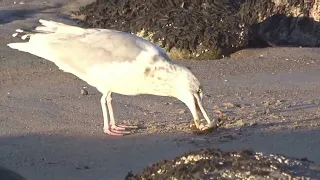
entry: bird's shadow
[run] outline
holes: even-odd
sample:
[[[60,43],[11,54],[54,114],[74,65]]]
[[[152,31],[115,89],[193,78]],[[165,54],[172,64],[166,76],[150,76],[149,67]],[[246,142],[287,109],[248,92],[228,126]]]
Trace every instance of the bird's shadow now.
[[[1,9],[0,12],[0,24],[2,25],[10,23],[14,21],[21,20],[25,20],[30,18],[34,18],[38,16],[37,14],[48,14],[52,17],[57,16],[60,20],[68,22],[70,24],[76,25],[78,20],[71,17],[71,15],[68,15],[53,11],[51,10],[63,7],[63,3],[55,3],[54,5],[48,6],[36,7],[32,7],[24,8],[24,6],[18,8],[12,9]]]
[[[25,9],[21,9],[19,10],[0,10],[0,24],[6,24],[16,20],[24,20],[28,18],[31,18],[36,11],[37,10],[31,9],[32,10]]]

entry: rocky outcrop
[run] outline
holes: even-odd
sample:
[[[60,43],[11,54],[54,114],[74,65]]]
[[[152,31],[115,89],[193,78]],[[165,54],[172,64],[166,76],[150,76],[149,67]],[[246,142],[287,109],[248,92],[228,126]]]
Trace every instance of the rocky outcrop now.
[[[315,21],[319,22],[320,20],[320,0],[312,0],[307,2],[309,3],[311,7],[309,12],[309,16],[315,20]]]
[[[130,171],[125,178],[125,180],[162,179],[191,179],[189,180],[198,179],[320,179],[320,171],[318,166],[306,159],[301,159],[291,158],[281,155],[273,154],[267,155],[249,150],[230,152],[224,152],[218,149],[206,149],[188,153],[170,160],[165,160],[151,165],[147,167],[139,174],[132,174]]]
[[[257,47],[290,45],[291,46],[320,46],[318,39],[319,33],[319,8],[320,0],[225,0],[221,1],[205,0],[162,0],[154,1],[138,0],[134,1],[126,0],[97,0],[96,2],[82,8],[76,13],[85,17],[80,24],[84,27],[105,28],[115,29],[136,34],[141,37],[145,38],[154,42],[165,49],[171,58],[176,60],[181,59],[215,59],[227,56],[236,51],[250,46]]]
[[[79,14],[85,14],[85,18],[82,24],[85,27],[108,28],[115,29],[136,34],[142,37],[157,43],[160,46],[166,49],[170,57],[174,59],[209,59],[222,57],[236,50],[244,48],[247,44],[248,26],[242,23],[241,19],[235,16],[235,9],[226,1],[205,1],[183,0],[162,0],[154,1],[136,0],[138,1],[122,0],[118,1],[114,0],[97,0],[96,2],[85,7],[80,10]]]
[[[292,46],[315,47],[319,47],[320,43],[318,39],[320,34],[320,26],[318,20],[320,18],[319,9],[320,1],[314,0],[309,1],[295,0],[274,0],[262,3],[257,1],[249,0],[243,3],[239,9],[238,14],[242,19],[242,20],[251,25],[250,40],[251,46],[255,47],[260,40],[266,42],[266,44],[274,46]]]

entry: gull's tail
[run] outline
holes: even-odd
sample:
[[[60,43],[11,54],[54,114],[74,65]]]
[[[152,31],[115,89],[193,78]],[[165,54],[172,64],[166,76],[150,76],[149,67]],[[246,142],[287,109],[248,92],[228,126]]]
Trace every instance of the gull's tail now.
[[[40,19],[39,21],[42,25],[37,27],[33,30],[20,29],[16,29],[14,34],[11,35],[14,37],[18,37],[23,40],[25,41],[23,42],[15,43],[11,43],[7,44],[10,48],[19,50],[21,51],[30,52],[30,46],[33,44],[39,44],[39,40],[44,39],[39,36],[54,33],[60,33],[69,34],[80,35],[84,33],[85,29],[79,27],[68,25],[61,23]]]
[[[17,37],[25,41],[29,41],[31,36],[36,33],[37,32],[35,32],[31,30],[16,29],[14,34],[12,34],[13,37]],[[28,47],[27,42],[21,42],[19,43],[10,43],[6,45],[10,47],[10,48],[15,49],[22,51],[28,52]]]
[[[47,32],[42,32],[34,30],[18,29],[16,29],[14,34],[12,34],[12,37],[17,37],[23,40],[24,40],[28,41],[33,34],[40,33],[45,33]]]

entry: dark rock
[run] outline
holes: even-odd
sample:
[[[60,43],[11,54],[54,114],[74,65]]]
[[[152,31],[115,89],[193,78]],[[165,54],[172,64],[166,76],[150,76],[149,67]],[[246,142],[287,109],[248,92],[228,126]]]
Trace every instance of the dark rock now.
[[[318,18],[318,12],[313,13],[320,3],[313,0],[308,1],[298,0],[263,0],[259,1],[253,0],[245,0],[239,7],[237,14],[244,22],[251,25],[249,32],[248,46],[251,47],[276,46],[286,46],[319,47],[320,43],[318,42],[320,29],[319,22],[313,19]]]
[[[270,43],[279,46],[288,46],[315,47],[319,47],[320,45],[319,37],[320,33],[320,24],[312,19],[307,17],[288,17],[282,14],[278,14],[269,18],[263,22],[259,24],[259,28],[258,35]]]
[[[134,1],[126,0],[99,0],[81,8],[76,14],[85,18],[79,24],[86,28],[105,28],[118,30],[132,33],[156,43],[167,51],[169,56],[173,59],[215,59],[224,57],[244,48],[249,47],[286,46],[318,47],[320,44],[318,38],[320,29],[319,24],[314,18],[318,19],[319,9],[318,11],[319,2],[312,0],[307,1],[303,0],[224,0],[217,1],[213,0],[152,0],[148,1],[144,0],[138,0]]]
[[[0,180],[27,180],[19,174],[13,171],[6,168],[0,166]]]
[[[320,171],[314,163],[306,159],[299,159],[286,157],[282,155],[265,155],[250,150],[246,150],[234,152],[224,152],[218,149],[205,149],[199,151],[191,152],[171,160],[165,160],[151,165],[147,167],[139,174],[134,174],[130,171],[125,178],[125,180],[156,179],[237,179],[309,179],[307,178],[316,179],[320,179]]]
[[[209,0],[205,1],[183,0],[154,0],[150,1],[140,0],[133,1],[127,0],[97,0],[97,1],[80,9],[77,15],[85,15],[84,20],[80,24],[84,27],[104,28],[115,29],[136,34],[157,43],[159,45],[167,50],[171,58],[176,59],[205,59],[220,58],[245,47],[247,44],[249,26],[243,23],[241,19],[235,16],[236,9],[240,4],[236,1],[231,1],[227,0],[219,1]]]

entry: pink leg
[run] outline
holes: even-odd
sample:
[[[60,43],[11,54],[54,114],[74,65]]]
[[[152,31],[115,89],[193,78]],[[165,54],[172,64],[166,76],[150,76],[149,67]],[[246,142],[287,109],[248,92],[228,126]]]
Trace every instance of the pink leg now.
[[[131,132],[127,131],[123,131],[126,130],[126,128],[138,128],[137,126],[133,126],[121,125],[116,125],[114,116],[113,109],[111,101],[112,101],[111,92],[107,94],[107,104],[110,115],[110,121],[111,129],[114,130],[124,132],[129,134]]]
[[[105,94],[101,97],[100,103],[101,102],[102,109],[104,121],[104,128],[103,126],[104,133],[105,133],[109,135],[116,136],[122,136],[128,134],[128,133],[115,130],[112,129],[110,123],[109,125],[109,120],[107,108],[106,104],[107,96],[109,93]]]

